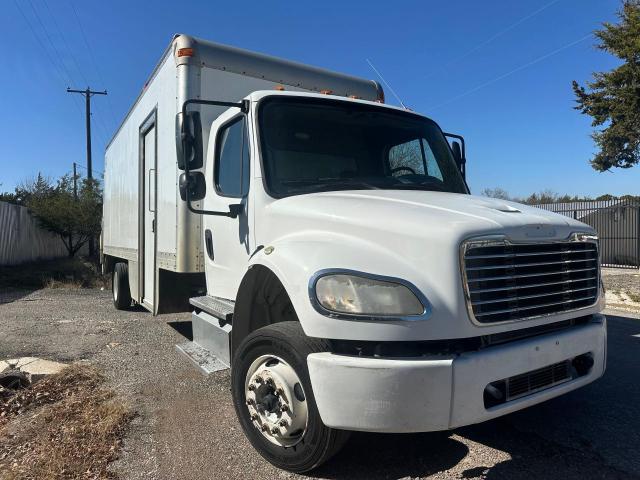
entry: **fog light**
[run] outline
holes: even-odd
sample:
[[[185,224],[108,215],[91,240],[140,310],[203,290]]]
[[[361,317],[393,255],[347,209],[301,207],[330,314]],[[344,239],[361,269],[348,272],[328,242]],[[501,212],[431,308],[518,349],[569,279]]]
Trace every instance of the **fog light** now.
[[[586,375],[590,371],[594,364],[594,360],[592,354],[588,353],[575,357],[572,361],[572,365],[575,369],[579,376]]]

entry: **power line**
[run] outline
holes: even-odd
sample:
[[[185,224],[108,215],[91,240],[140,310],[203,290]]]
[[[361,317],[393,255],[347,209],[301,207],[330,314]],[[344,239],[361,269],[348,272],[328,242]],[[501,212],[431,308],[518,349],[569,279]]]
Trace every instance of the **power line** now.
[[[81,68],[79,63],[74,53],[74,49],[72,49],[57,21],[47,1],[48,0],[42,0],[59,34],[63,41],[66,48],[69,53],[74,64],[78,72],[87,85],[89,83]],[[107,129],[101,116],[92,114],[92,117],[97,118],[99,127],[103,131],[97,131],[100,141],[106,144],[105,138],[108,137]],[[74,102],[78,101],[74,96]],[[86,44],[86,37],[85,39],[84,38]]]
[[[81,35],[89,53],[90,58],[93,64],[93,66],[98,76],[98,79],[102,82],[103,86],[106,86],[106,82],[104,80],[92,49],[89,43],[80,19],[72,0],[68,0],[69,5],[70,5],[79,28]],[[109,107],[111,115],[113,119],[115,125],[117,126],[117,121],[111,101],[109,97],[107,97],[107,103]]]
[[[42,0],[58,32],[64,43],[79,74],[87,84],[89,83],[86,76],[83,73],[78,61],[73,53],[74,50],[71,48],[62,30],[57,22],[53,13],[46,0]],[[73,77],[71,76],[70,71],[66,69],[62,57],[57,49],[54,45],[52,40],[47,31],[43,21],[37,13],[33,4],[32,0],[29,1],[34,12],[53,49],[58,55],[60,62],[63,66],[69,77],[71,82],[73,82]],[[106,127],[100,115],[94,117],[97,118],[99,126],[103,129],[103,132],[97,132],[100,137],[102,142],[106,144],[105,137],[108,136]],[[74,96],[74,102],[77,106],[77,100]]]
[[[446,72],[447,68],[474,53],[516,27],[550,7],[560,2],[562,0],[553,0],[546,4],[499,31],[490,37],[474,46],[463,54],[444,63],[439,70]],[[426,77],[429,78],[433,76],[437,73],[433,72]]]
[[[22,16],[31,32],[40,46],[46,57],[51,64],[56,74],[63,85],[66,83],[64,77],[64,73],[60,70],[60,66],[54,61],[51,55],[46,47],[43,42],[37,34],[31,22],[25,13],[19,5],[18,0],[14,0],[16,7]],[[74,98],[74,104],[79,113],[81,114],[81,110],[79,105],[77,99]]]
[[[65,64],[61,55],[55,45],[39,15],[36,10],[32,0],[29,0],[29,5],[30,5],[36,19],[39,23],[44,33],[50,44],[53,51],[57,57],[63,70],[66,74],[70,85],[73,83],[73,77],[70,73]]]
[[[591,32],[590,34],[580,38],[535,59],[498,76],[454,97],[431,108],[431,110],[434,110],[458,100],[509,76],[510,76],[522,70],[540,62],[569,48],[594,36]]]
[[[86,166],[76,162],[73,163],[78,167],[82,168],[86,170],[88,170]],[[100,170],[93,169],[93,170],[98,172],[99,173],[104,173],[102,172],[104,171]]]
[[[47,0],[42,0],[45,6],[49,13],[49,17],[52,19],[53,23],[64,43],[66,50],[69,54],[78,72],[86,84],[90,83],[87,78],[83,73],[78,62],[74,53],[74,49],[71,48],[62,29],[60,27],[53,13],[48,4]]]

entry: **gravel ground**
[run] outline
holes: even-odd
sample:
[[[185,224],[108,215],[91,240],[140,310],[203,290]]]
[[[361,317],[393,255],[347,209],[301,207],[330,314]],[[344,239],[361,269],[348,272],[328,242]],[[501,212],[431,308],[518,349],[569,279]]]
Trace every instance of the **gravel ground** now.
[[[606,299],[607,303],[610,307],[631,312],[640,313],[640,271],[637,269],[625,269],[603,268],[602,273],[603,282],[606,289]]]
[[[0,292],[0,358],[33,355],[61,361],[87,361],[100,367],[113,385],[139,412],[126,439],[121,458],[112,468],[124,479],[251,479],[303,478],[276,469],[262,459],[246,441],[236,420],[231,401],[228,372],[219,372],[206,378],[175,352],[174,345],[185,340],[176,330],[185,327],[189,314],[153,316],[142,310],[119,312],[112,307],[109,293],[95,290],[40,290],[32,292]],[[604,378],[587,387],[546,403],[494,421],[445,434],[389,435],[355,434],[341,453],[311,476],[316,478],[339,479],[468,478],[509,479],[554,478],[571,479],[640,478],[640,384],[634,381],[640,377],[638,357],[640,323],[632,314],[612,313],[609,317],[609,349],[608,372]]]
[[[603,268],[602,271],[603,281],[607,289],[613,291],[630,292],[636,295],[640,296],[640,270],[636,269],[623,269]]]

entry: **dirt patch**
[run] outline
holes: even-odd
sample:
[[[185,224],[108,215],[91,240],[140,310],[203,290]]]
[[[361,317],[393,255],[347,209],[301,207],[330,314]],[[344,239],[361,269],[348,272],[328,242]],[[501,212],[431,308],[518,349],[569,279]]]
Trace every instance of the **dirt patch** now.
[[[16,266],[8,266],[0,267],[0,288],[30,289],[51,288],[101,288],[110,289],[111,282],[110,275],[102,275],[97,265],[81,258],[67,258],[24,264]]]
[[[104,378],[94,367],[76,364],[68,367],[58,374],[52,375],[28,388],[10,394],[4,393],[4,398],[0,398],[0,480],[35,479],[95,479],[116,478],[108,469],[108,464],[119,456],[123,436],[132,417],[131,409],[116,396],[114,392],[104,386]]]

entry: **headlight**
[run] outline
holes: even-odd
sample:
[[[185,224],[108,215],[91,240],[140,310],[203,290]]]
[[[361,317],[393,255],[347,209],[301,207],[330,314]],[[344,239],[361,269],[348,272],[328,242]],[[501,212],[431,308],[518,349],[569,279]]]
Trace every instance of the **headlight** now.
[[[423,302],[416,296],[417,290],[397,281],[390,280],[387,276],[382,278],[348,273],[327,273],[317,278],[313,291],[319,305],[329,311],[343,314],[375,316],[421,316],[427,313],[427,303],[425,298]]]

